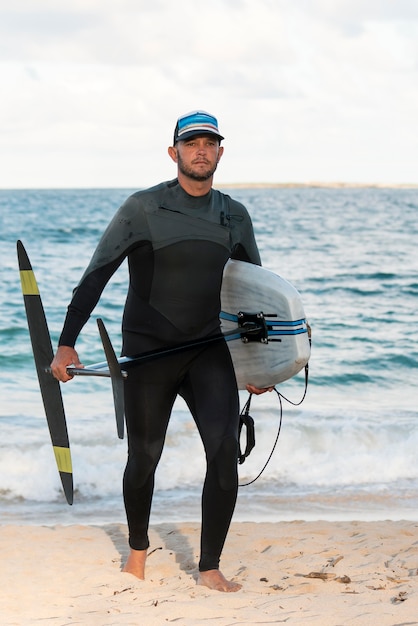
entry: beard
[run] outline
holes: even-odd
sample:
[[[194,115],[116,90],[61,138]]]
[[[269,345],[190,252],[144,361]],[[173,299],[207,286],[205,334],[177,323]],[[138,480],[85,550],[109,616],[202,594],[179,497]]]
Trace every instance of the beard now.
[[[193,166],[186,166],[179,153],[177,156],[177,162],[179,170],[183,175],[193,180],[202,182],[210,179],[213,175],[217,168],[217,162],[211,167],[208,163],[208,168],[205,170],[197,172],[193,170]]]

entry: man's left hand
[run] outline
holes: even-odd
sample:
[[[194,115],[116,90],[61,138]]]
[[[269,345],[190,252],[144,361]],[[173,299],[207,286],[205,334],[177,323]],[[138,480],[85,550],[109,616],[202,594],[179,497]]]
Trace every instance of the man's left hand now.
[[[264,388],[260,388],[253,386],[255,385],[247,384],[246,387],[247,391],[252,394],[256,395],[260,395],[264,393],[273,391],[274,387],[274,386]]]

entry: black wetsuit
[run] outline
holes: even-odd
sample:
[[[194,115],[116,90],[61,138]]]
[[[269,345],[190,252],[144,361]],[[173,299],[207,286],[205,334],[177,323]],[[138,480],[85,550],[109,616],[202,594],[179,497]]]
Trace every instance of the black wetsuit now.
[[[71,300],[59,344],[73,347],[80,331],[96,304],[106,284],[123,260],[128,257],[130,279],[122,326],[124,355],[136,355],[142,352],[219,334],[220,290],[224,265],[230,257],[258,264],[260,260],[249,216],[244,206],[216,189],[201,197],[189,196],[175,180],[134,194],[121,207],[107,228]],[[235,505],[237,488],[237,436],[239,416],[238,392],[228,347],[224,341],[196,348],[147,363],[130,372],[125,384],[125,409],[128,437],[128,460],[124,476],[124,496],[128,522],[130,547],[139,550],[148,548],[148,527],[155,472],[161,454],[172,406],[178,394],[184,398],[193,416],[205,447],[207,470],[202,499],[202,529],[200,571],[216,569]]]

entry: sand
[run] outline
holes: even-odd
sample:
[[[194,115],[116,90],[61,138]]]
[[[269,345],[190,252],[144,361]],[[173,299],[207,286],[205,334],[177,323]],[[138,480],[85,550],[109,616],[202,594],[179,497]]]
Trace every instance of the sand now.
[[[236,593],[221,593],[196,585],[196,564],[199,542],[199,525],[194,523],[153,525],[151,530],[146,582],[120,571],[127,554],[127,527],[123,524],[96,526],[0,526],[1,571],[0,576],[0,625],[81,625],[85,626],[130,625],[228,626],[278,624],[334,626],[344,625],[407,626],[418,624],[418,522],[306,522],[297,521],[272,523],[233,523],[220,567],[225,575],[243,584],[243,589]]]

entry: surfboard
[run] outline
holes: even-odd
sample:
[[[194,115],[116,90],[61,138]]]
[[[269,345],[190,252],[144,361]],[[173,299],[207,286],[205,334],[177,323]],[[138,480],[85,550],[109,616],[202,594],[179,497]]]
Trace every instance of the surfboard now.
[[[310,357],[310,342],[307,322],[300,294],[292,284],[280,276],[263,267],[237,260],[229,260],[224,269],[221,293],[221,322],[222,332],[228,332],[232,327],[257,321],[264,326],[264,331],[256,337],[247,336],[240,340],[227,342],[232,357],[239,389],[245,389],[246,384],[251,384],[261,388],[273,386],[294,376],[306,366]]]
[[[53,357],[53,350],[45,314],[36,279],[26,251],[21,241],[17,241],[17,251],[21,285],[35,364],[55,458],[66,500],[70,506],[73,502],[73,480],[71,455],[65,415],[60,386],[59,382],[49,373],[49,367]]]
[[[236,260],[228,260],[224,270],[221,292],[221,302],[222,310],[220,316],[222,334],[191,341],[184,344],[143,353],[132,357],[122,356],[117,361],[123,376],[128,376],[131,368],[145,362],[222,340],[227,341],[232,357],[239,389],[245,389],[247,384],[263,387],[273,386],[294,376],[306,366],[310,357],[310,341],[307,322],[300,295],[292,284],[278,275],[262,267]],[[66,369],[70,375],[112,376],[109,360],[93,364],[81,369],[70,367]],[[117,394],[115,394],[115,409],[117,405]],[[104,343],[105,353],[110,352]],[[120,384],[114,375],[116,386]]]

